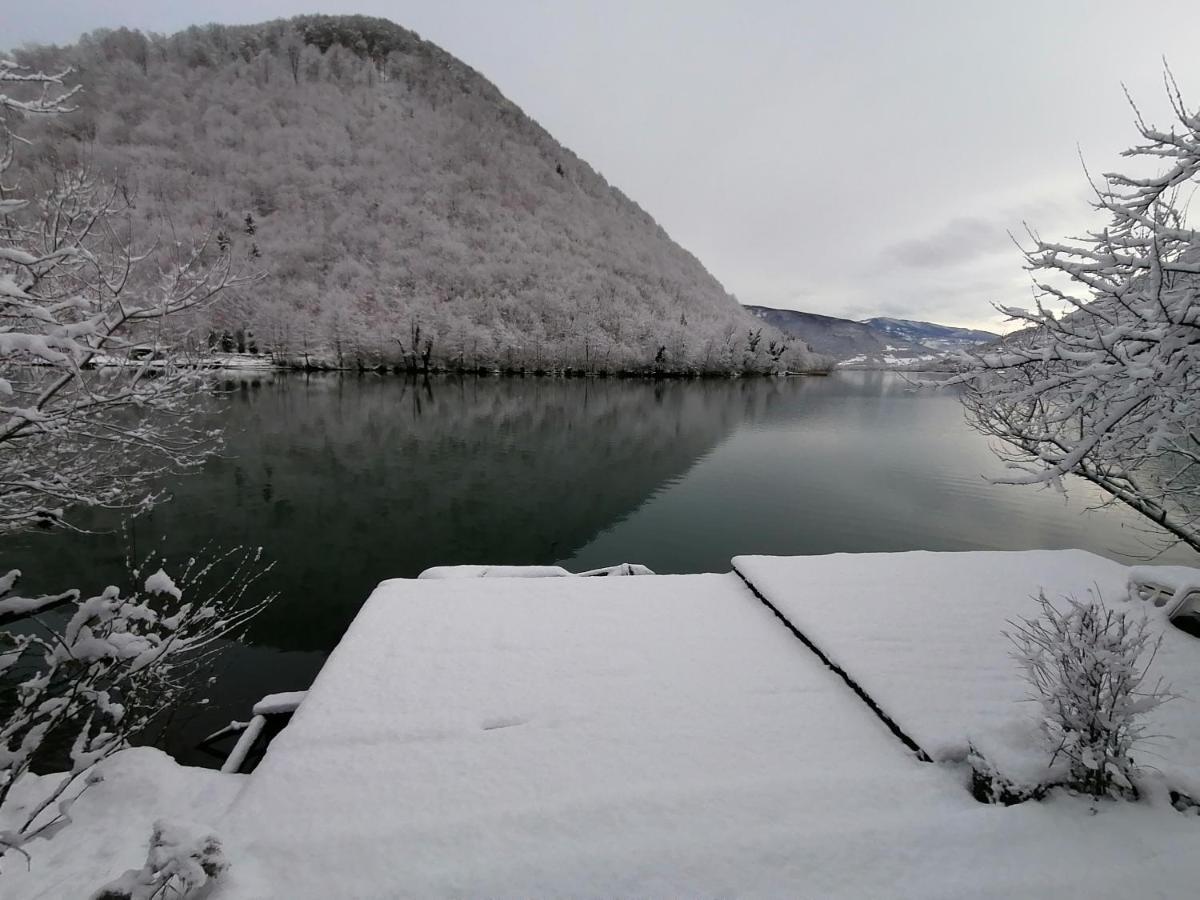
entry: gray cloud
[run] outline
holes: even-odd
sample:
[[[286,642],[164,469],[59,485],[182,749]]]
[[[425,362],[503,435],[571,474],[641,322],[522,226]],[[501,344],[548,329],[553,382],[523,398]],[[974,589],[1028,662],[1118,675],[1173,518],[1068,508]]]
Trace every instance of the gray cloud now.
[[[935,232],[924,237],[902,241],[885,248],[880,255],[885,262],[920,268],[941,268],[959,265],[1003,249],[1008,237],[1004,229],[995,223],[979,218],[960,217],[951,221]]]

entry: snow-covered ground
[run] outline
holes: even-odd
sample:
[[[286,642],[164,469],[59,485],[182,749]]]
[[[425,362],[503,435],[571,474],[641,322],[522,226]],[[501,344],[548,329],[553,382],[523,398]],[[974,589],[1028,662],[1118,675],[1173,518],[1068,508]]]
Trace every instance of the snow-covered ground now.
[[[1176,812],[1157,788],[1139,803],[1091,802],[1062,794],[1012,807],[984,806],[971,798],[963,765],[923,763],[732,574],[622,578],[486,578],[388,581],[375,591],[255,773],[246,778],[178,767],[151,751],[132,751],[107,764],[118,770],[75,805],[75,822],[53,839],[31,844],[31,871],[20,860],[0,877],[0,895],[13,898],[83,896],[114,875],[142,863],[151,819],[178,816],[210,825],[222,837],[231,866],[212,897],[578,896],[983,897],[1180,897],[1193,895],[1200,878],[1200,816]],[[1012,666],[994,620],[1012,614],[989,609],[1015,590],[1117,590],[1126,570],[1086,553],[916,554],[737,560],[791,616],[830,622],[822,638],[863,670],[854,676],[887,696],[903,726],[948,757],[965,734],[986,734],[1022,708],[1006,687]],[[1200,641],[1182,635],[1163,674],[1187,678],[1200,667]],[[1183,742],[1173,751],[1172,772],[1186,771],[1195,745]]]
[[[185,354],[174,361],[175,365],[188,368],[247,370],[271,370],[280,368],[270,354],[257,354],[213,351],[200,355]],[[161,354],[145,358],[96,354],[91,359],[92,365],[101,366],[131,367],[146,366],[152,369],[165,365],[165,357]]]
[[[98,766],[101,780],[88,788],[70,808],[71,823],[24,846],[30,861],[11,851],[0,862],[0,896],[6,900],[86,898],[103,885],[130,869],[140,868],[146,860],[148,844],[155,820],[164,819],[211,823],[220,820],[248,776],[222,774],[211,770],[180,766],[164,753],[152,748],[135,748],[123,751]],[[0,815],[0,832],[16,827],[31,808],[54,787],[61,776],[32,776],[21,779]]]

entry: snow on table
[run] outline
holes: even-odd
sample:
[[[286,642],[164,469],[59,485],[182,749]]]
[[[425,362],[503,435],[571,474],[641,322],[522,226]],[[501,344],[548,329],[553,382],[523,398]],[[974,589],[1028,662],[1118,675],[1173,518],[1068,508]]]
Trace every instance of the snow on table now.
[[[1196,883],[1200,818],[1178,815],[1164,801],[1106,806],[1091,816],[1086,802],[1065,797],[1009,808],[981,806],[970,797],[962,770],[918,762],[844,685],[751,594],[734,574],[603,579],[580,578],[389,581],[378,587],[219,827],[234,866],[214,898],[317,897],[775,896],[788,898],[1087,896],[1184,896]]]
[[[1041,588],[1052,601],[1067,594],[1081,600],[1097,592],[1115,609],[1144,607],[1164,639],[1151,671],[1152,680],[1160,675],[1185,697],[1167,703],[1148,717],[1149,732],[1166,736],[1148,743],[1136,753],[1140,763],[1160,770],[1172,785],[1200,797],[1200,641],[1174,628],[1148,604],[1127,600],[1128,568],[1084,551],[849,554],[803,557],[736,557],[733,566],[836,665],[845,670],[898,726],[935,759],[964,759],[969,740],[1004,774],[1018,780],[1035,780],[1045,774],[1047,757],[1038,747],[1033,704],[1022,702],[1030,693],[1002,632],[1010,629],[1009,621],[1038,614],[1033,599]]]

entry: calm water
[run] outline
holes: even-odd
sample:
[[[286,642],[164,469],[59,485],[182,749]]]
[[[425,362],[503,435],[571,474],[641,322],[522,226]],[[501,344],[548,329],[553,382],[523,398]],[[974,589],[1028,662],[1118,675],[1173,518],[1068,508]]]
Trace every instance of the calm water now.
[[[430,565],[461,563],[559,563],[576,570],[626,561],[644,563],[659,572],[728,571],[730,556],[741,553],[802,554],[854,551],[1005,549],[1080,547],[1127,561],[1154,553],[1154,541],[1134,515],[1115,508],[1088,511],[1100,499],[1085,483],[1076,484],[1067,501],[1053,491],[988,485],[983,475],[1001,471],[985,440],[966,427],[951,392],[914,392],[896,375],[861,372],[821,378],[691,382],[569,381],[541,379],[436,379],[422,385],[399,377],[280,376],[234,381],[212,416],[227,428],[226,453],[199,473],[171,484],[173,499],[138,519],[129,533],[30,535],[5,541],[3,565],[24,569],[27,589],[95,588],[121,578],[123,558],[157,548],[178,561],[206,543],[260,545],[277,566],[265,581],[281,596],[255,623],[246,643],[224,654],[210,705],[186,711],[163,741],[167,749],[189,762],[212,762],[191,748],[198,738],[234,718],[246,718],[252,702],[268,692],[305,688],[377,581],[414,575]],[[1159,560],[1198,564],[1196,555],[1176,548]]]

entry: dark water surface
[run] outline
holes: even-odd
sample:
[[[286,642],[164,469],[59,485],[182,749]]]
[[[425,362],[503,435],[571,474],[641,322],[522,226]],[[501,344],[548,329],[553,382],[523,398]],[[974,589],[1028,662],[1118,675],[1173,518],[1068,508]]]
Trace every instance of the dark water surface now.
[[[172,499],[137,520],[129,533],[26,535],[4,541],[2,565],[24,569],[28,591],[122,584],[123,560],[159,548],[171,560],[183,560],[207,543],[260,545],[276,566],[264,581],[281,596],[252,626],[247,642],[224,654],[209,705],[184,711],[164,741],[164,747],[189,763],[212,762],[191,748],[198,738],[234,718],[247,719],[251,703],[266,693],[305,688],[376,583],[389,577],[411,577],[431,565],[463,563],[562,564],[575,570],[628,561],[662,572],[728,571],[730,557],[740,553],[805,554],[851,551],[1083,548],[1125,561],[1150,556],[1158,547],[1136,516],[1116,508],[1087,511],[1101,498],[1086,483],[1073,484],[1069,499],[1044,489],[992,486],[982,476],[1001,472],[986,440],[968,429],[952,392],[914,391],[897,375],[853,371],[824,378],[674,382],[526,379],[434,379],[425,384],[401,378],[281,375],[233,380],[212,418],[226,427],[226,452],[199,473],[171,483]],[[1197,564],[1197,555],[1176,548],[1158,561]]]

